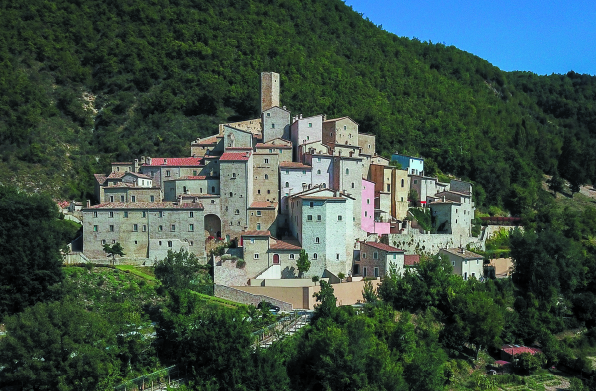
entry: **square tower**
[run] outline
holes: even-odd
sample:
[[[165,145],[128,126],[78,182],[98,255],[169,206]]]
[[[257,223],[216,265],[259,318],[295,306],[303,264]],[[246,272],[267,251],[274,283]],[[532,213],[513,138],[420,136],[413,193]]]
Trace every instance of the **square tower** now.
[[[271,108],[276,106],[280,107],[280,83],[279,74],[274,72],[261,72],[261,113]]]

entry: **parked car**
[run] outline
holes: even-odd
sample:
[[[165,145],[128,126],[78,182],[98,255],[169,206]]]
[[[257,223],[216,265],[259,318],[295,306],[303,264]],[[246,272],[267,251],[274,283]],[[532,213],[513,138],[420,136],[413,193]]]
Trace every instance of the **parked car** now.
[[[278,306],[273,305],[271,302],[265,301],[261,301],[257,306],[258,309],[265,309],[270,311],[271,312],[277,313],[280,311],[280,307]]]

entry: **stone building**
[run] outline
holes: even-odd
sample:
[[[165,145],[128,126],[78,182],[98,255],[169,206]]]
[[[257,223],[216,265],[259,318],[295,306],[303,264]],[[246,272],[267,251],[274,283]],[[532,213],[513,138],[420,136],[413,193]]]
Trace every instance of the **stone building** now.
[[[278,202],[279,192],[279,159],[280,155],[277,149],[265,149],[261,148],[256,151],[253,155],[253,180],[254,184],[252,197],[254,201]],[[269,152],[271,150],[274,152]]]
[[[392,269],[399,273],[403,273],[404,267],[405,251],[382,243],[360,241],[360,257],[354,260],[353,275],[365,277],[382,277],[389,273]]]
[[[340,118],[331,119],[323,121],[323,130],[322,139],[323,143],[332,147],[336,145],[347,146],[353,146],[358,147],[358,124],[349,117],[342,117]]]
[[[234,151],[232,152],[225,152],[219,159],[220,170],[221,218],[222,233],[226,236],[226,239],[240,239],[239,234],[248,229],[248,206],[252,203],[253,187],[253,170],[252,153],[248,151]]]
[[[100,201],[104,203],[111,202],[133,203],[138,202],[161,202],[163,197],[162,192],[160,188],[154,188],[138,187],[130,183],[122,183],[110,186],[102,187],[103,199]]]
[[[248,208],[249,215],[248,220],[248,231],[268,231],[275,237],[277,237],[277,229],[278,205],[276,202],[262,201],[258,201],[254,200]]]
[[[279,156],[278,160],[281,162],[292,162],[292,143],[288,140],[277,138],[263,143],[257,143],[255,146],[255,153],[277,153]]]
[[[186,203],[182,204],[157,202],[151,203],[144,202],[128,203],[104,203],[93,206],[88,206],[82,210],[83,214],[83,252],[89,259],[106,259],[106,255],[103,250],[103,244],[121,243],[127,258],[132,259],[146,259],[152,262],[164,258],[168,250],[176,251],[184,249],[204,259],[205,255],[205,240],[203,220],[203,207],[201,203]]]
[[[261,113],[262,113],[275,106],[280,106],[280,74],[273,72],[262,72],[260,80],[261,82]]]
[[[280,183],[280,190],[281,206],[280,213],[284,214],[288,214],[288,209],[287,198],[292,195],[308,189],[312,182],[312,167],[298,162],[282,162],[280,165],[280,173],[279,177]]]
[[[220,190],[219,186],[220,184],[219,177],[195,176],[186,176],[174,179],[170,179],[163,181],[164,195],[164,200],[172,202],[177,200],[180,195],[220,195]]]
[[[223,151],[223,135],[218,134],[204,138],[198,139],[191,143],[191,157],[203,157],[207,155],[220,155]]]
[[[291,140],[294,148],[293,161],[299,161],[298,148],[300,145],[307,144],[318,141],[322,141],[322,133],[323,115],[318,115],[310,117],[302,118],[301,113],[298,117],[294,117],[291,127]]]
[[[174,179],[186,176],[194,176],[199,175],[203,165],[203,159],[195,157],[181,158],[156,158],[146,157],[140,167],[140,173],[143,174],[152,179],[152,184],[157,187],[162,187],[162,182],[169,179]]]
[[[440,249],[439,254],[447,257],[453,268],[453,274],[460,275],[465,280],[472,277],[479,279],[484,276],[484,258],[480,255],[467,250],[463,248],[449,248],[447,249]]]
[[[266,143],[274,139],[279,138],[287,140],[290,140],[290,119],[291,113],[284,107],[282,108],[275,106],[262,112],[262,123],[263,125],[262,130],[263,142]]]
[[[361,153],[370,156],[374,156],[376,153],[376,136],[364,133],[358,133],[358,145],[361,149]]]

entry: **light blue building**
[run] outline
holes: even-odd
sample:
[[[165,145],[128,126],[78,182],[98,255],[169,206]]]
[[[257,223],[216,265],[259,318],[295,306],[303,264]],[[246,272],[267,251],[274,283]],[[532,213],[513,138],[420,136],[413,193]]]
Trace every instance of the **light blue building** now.
[[[402,169],[406,169],[410,175],[417,175],[424,176],[424,159],[395,153],[391,156],[391,161],[396,161],[400,164]]]

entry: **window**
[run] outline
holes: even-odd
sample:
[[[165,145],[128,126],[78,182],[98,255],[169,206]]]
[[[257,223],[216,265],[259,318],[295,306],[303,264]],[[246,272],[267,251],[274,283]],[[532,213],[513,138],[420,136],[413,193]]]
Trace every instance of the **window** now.
[[[260,254],[256,253],[253,255],[254,259],[259,259],[259,255]]]
[[[367,267],[363,267],[363,277],[366,277],[367,275]]]
[[[93,217],[96,218],[98,217],[98,212],[96,211],[93,212]]]
[[[136,232],[138,231],[138,226],[137,224],[133,224],[133,231]]]
[[[171,230],[173,233],[176,229],[176,228],[175,224],[172,224],[171,226]]]
[[[232,173],[232,178],[236,178],[236,173]]]
[[[170,177],[170,170],[166,170],[166,177]]]
[[[110,196],[110,198],[109,196],[110,202],[114,202],[114,196]]]
[[[112,232],[114,231],[114,225],[109,225],[109,231]]]
[[[318,237],[315,238],[315,243],[318,243],[316,244],[320,243],[320,238]]]
[[[261,211],[256,211],[256,215],[259,216],[261,216],[262,212],[261,214]]]
[[[189,224],[189,229],[188,227],[189,232],[194,232],[194,224]]]
[[[161,225],[159,225],[158,230],[160,232],[164,231],[163,230],[163,226]]]
[[[229,197],[233,197],[233,192],[230,192],[229,195]]]
[[[147,226],[145,225],[144,224],[142,228],[143,232],[146,232],[147,230]]]
[[[265,158],[264,161],[265,164],[268,164],[269,163],[269,159],[267,158]]]
[[[98,225],[94,225],[93,227],[93,231],[96,232],[98,232]]]
[[[124,202],[125,200],[125,198],[122,194],[120,197],[120,202]]]
[[[124,211],[123,214],[124,214],[124,218],[128,218],[128,211]]]
[[[235,211],[235,215],[239,215],[240,213],[239,209],[236,209]]]
[[[340,255],[338,252],[336,255],[336,260],[340,260]]]
[[[343,130],[347,130],[347,126],[345,124],[343,128],[345,129]]]
[[[455,266],[455,261],[452,261],[452,266]]]
[[[317,221],[321,221],[321,215],[317,215]]]
[[[314,207],[314,202],[310,201],[312,202],[309,202],[309,206],[310,208]]]
[[[258,189],[257,192],[258,195],[262,194],[261,193],[260,189]]]
[[[152,194],[150,197],[150,202],[155,202],[155,198]]]
[[[295,254],[289,254],[289,258],[290,260],[294,260],[295,258]]]
[[[257,230],[261,230],[261,223],[257,223],[257,227],[256,225]]]
[[[476,260],[476,265],[480,264],[479,263],[479,260]]]
[[[160,246],[162,245],[162,241],[157,242],[159,243],[159,247]]]
[[[102,239],[101,242],[102,245],[105,245],[106,244],[106,240],[104,239]]]
[[[333,135],[332,131],[331,133],[330,131],[330,137],[334,136]]]
[[[321,174],[321,170],[319,170],[321,169],[317,170],[317,174],[321,175],[319,174]]]
[[[303,175],[306,175],[306,171],[304,169],[302,172]]]
[[[353,182],[351,184],[351,186],[354,190],[355,186],[355,183]]]
[[[265,174],[265,180],[268,180],[269,178],[268,174]]]
[[[349,173],[349,168],[346,168],[346,175],[350,174]]]
[[[367,211],[365,211],[365,217],[367,217]]]
[[[394,255],[393,253],[393,259],[396,259],[397,258],[395,253]]]
[[[376,267],[374,269],[374,275],[375,277],[379,277],[379,269],[380,268]]]
[[[378,252],[376,251],[374,252],[373,253],[373,259],[378,259]]]
[[[271,194],[271,190],[267,190],[267,194]]]
[[[289,182],[285,182],[285,187],[289,187]]]
[[[265,114],[267,115],[265,116],[270,117],[270,113],[269,112]]]
[[[414,180],[414,184],[417,184],[419,182],[416,180]]]
[[[404,185],[404,179],[401,179],[401,186],[403,189]]]
[[[342,221],[342,215],[338,215],[338,221]]]
[[[172,241],[168,241],[168,247],[170,247],[171,249],[172,245]]]
[[[212,193],[215,193],[215,188],[216,187],[212,186]]]
[[[163,217],[163,211],[159,211],[158,213],[158,217],[161,218]]]
[[[146,217],[146,213],[148,212],[144,211],[142,213],[142,217],[145,218]]]
[[[311,128],[312,128],[312,123],[308,123],[308,127]]]
[[[134,202],[132,203],[136,202],[136,196],[132,195],[134,196],[131,196],[131,202]]]
[[[313,253],[313,260],[319,259],[318,258],[318,257],[317,253]]]
[[[307,215],[307,221],[312,221],[312,215]]]
[[[112,211],[109,212],[109,217],[112,218],[114,217],[114,212]]]
[[[272,123],[271,126],[272,129],[276,128],[275,127],[275,123]]]
[[[362,258],[365,259],[367,258],[367,254],[366,253],[362,253]]]

